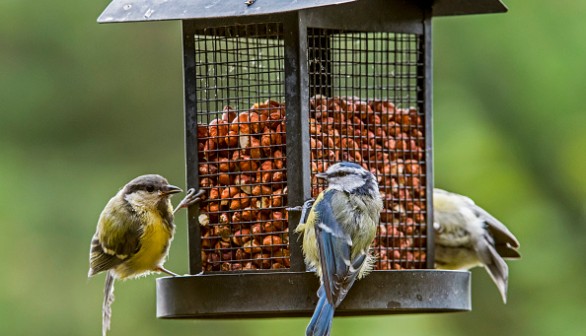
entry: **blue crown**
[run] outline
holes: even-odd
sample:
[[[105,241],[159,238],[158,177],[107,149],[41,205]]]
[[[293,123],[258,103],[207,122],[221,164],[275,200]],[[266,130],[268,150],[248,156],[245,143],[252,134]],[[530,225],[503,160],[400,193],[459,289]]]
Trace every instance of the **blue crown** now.
[[[346,162],[344,161],[339,163],[341,167],[346,167],[358,169],[362,169],[362,166],[359,165],[355,163],[350,162]]]

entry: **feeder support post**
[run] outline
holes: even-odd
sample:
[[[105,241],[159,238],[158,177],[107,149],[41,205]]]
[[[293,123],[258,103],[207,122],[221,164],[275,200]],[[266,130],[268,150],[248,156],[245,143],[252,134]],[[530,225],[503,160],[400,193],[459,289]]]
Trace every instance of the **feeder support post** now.
[[[199,178],[197,170],[192,167],[199,167],[197,128],[198,123],[197,112],[196,89],[197,85],[195,71],[195,50],[194,31],[192,21],[187,20],[182,22],[183,48],[183,63],[184,71],[183,75],[184,87],[185,141],[187,187],[197,189],[199,185]],[[197,205],[188,209],[188,220],[189,274],[197,274],[202,271],[201,252],[201,234],[200,225],[198,220],[199,210],[199,206]]]
[[[308,73],[307,46],[307,28],[299,17],[299,13],[290,13],[284,20],[283,25],[284,29],[285,79],[286,125],[286,138],[291,142],[286,145],[288,187],[288,207],[302,206],[305,200],[311,198],[311,180],[309,117],[309,110],[308,76],[303,75]],[[304,271],[305,265],[300,244],[290,243],[291,271],[295,272]],[[300,218],[301,211],[290,211],[288,219],[289,225],[289,238],[291,242],[298,242],[298,235],[295,231]]]

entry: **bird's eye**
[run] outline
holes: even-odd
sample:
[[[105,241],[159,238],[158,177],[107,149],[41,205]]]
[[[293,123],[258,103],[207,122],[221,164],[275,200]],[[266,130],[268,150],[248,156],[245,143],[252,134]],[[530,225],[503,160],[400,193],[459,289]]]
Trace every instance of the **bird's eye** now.
[[[149,185],[147,186],[146,187],[146,191],[149,192],[153,192],[155,188],[153,187],[155,186]]]

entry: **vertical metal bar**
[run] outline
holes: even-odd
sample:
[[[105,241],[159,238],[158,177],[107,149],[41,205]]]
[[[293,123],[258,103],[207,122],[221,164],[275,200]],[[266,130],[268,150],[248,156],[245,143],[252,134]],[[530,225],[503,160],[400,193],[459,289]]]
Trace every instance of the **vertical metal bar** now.
[[[286,134],[287,144],[286,148],[288,189],[288,207],[302,206],[305,200],[311,197],[310,172],[310,156],[309,117],[308,103],[309,99],[308,88],[309,82],[308,78],[307,39],[307,28],[304,20],[300,20],[300,13],[290,13],[284,20],[284,54],[286,118]],[[295,231],[300,218],[300,212],[290,212],[288,217],[291,265],[291,271],[301,272],[305,270],[300,241]]]
[[[427,227],[426,266],[429,270],[434,268],[434,239],[433,218],[434,214],[433,209],[433,188],[434,184],[433,171],[433,135],[432,131],[433,121],[432,117],[433,95],[432,86],[433,80],[432,75],[433,71],[432,64],[432,25],[431,5],[425,9],[423,24],[424,26],[424,34],[420,41],[419,47],[423,54],[419,53],[420,57],[423,56],[423,67],[423,72],[419,78],[423,85],[423,90],[421,90],[423,105],[425,120],[425,150],[426,172],[426,195]]]
[[[185,129],[186,171],[187,187],[190,188],[199,186],[199,178],[197,172],[198,163],[197,126],[198,123],[197,116],[195,61],[195,47],[193,22],[189,21],[183,21],[183,43],[184,93],[185,99],[184,103]],[[198,206],[188,208],[188,238],[189,260],[189,270],[190,274],[197,274],[202,270],[201,255],[201,240],[200,227],[198,222],[199,208]]]

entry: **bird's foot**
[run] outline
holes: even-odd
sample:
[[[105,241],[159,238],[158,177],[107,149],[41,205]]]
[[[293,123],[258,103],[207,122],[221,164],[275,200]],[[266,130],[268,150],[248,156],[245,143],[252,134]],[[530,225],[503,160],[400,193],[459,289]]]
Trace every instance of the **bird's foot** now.
[[[201,189],[199,189],[196,194],[196,192],[194,188],[190,188],[187,192],[185,196],[177,206],[172,213],[176,213],[179,209],[183,208],[187,208],[201,201],[202,200],[202,196],[205,194],[205,190]]]
[[[305,224],[310,211],[315,201],[316,200],[312,198],[305,201],[302,207],[301,211],[300,222],[301,224]]]
[[[155,268],[155,271],[160,272],[161,272],[165,273],[174,277],[179,276],[179,275],[170,271],[166,269],[162,266],[159,266]]]

